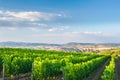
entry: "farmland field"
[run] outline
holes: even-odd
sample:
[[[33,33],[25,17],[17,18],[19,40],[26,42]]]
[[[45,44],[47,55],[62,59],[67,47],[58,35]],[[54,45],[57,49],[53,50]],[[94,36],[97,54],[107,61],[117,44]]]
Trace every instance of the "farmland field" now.
[[[17,76],[21,74],[24,74],[31,73],[27,76],[30,77],[26,80],[30,80],[30,78],[33,80],[118,80],[120,79],[119,76],[120,70],[119,72],[120,61],[120,57],[119,56],[104,54],[94,54],[90,53],[74,52],[66,52],[42,50],[21,49],[19,48],[0,48],[0,74],[2,79],[2,75],[3,76],[5,80],[9,80],[13,79]],[[24,78],[23,80],[25,80]]]

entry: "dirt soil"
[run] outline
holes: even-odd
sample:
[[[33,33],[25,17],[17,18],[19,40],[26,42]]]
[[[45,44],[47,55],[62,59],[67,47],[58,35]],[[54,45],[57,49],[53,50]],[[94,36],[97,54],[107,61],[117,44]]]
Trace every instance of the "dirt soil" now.
[[[83,80],[102,80],[100,78],[102,74],[102,73],[104,70],[105,66],[109,64],[110,60],[109,58],[105,63],[100,65],[97,70],[96,69],[93,73],[92,71],[92,74],[87,78]]]
[[[120,59],[116,58],[115,61],[115,80],[120,80]]]
[[[0,80],[2,80],[2,74],[0,70]]]

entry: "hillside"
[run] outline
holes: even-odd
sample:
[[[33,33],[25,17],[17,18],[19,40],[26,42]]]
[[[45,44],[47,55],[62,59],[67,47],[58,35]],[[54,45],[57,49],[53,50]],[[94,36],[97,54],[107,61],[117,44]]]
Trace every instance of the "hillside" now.
[[[15,42],[9,41],[7,42],[0,42],[0,47],[10,47],[25,48],[30,48],[41,49],[52,50],[67,51],[78,51],[76,52],[83,51],[91,51],[103,49],[109,49],[115,47],[119,47],[120,45],[119,43],[80,43],[72,42],[64,44],[55,44],[41,43],[33,43],[19,42]]]

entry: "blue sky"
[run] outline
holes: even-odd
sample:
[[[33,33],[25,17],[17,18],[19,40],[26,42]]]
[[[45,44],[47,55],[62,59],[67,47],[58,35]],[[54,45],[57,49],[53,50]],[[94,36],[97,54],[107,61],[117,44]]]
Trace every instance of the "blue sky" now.
[[[102,43],[120,43],[120,16],[120,4],[119,6],[120,1],[118,0],[0,0],[0,42],[5,41],[27,42],[51,43],[64,43],[73,42]]]

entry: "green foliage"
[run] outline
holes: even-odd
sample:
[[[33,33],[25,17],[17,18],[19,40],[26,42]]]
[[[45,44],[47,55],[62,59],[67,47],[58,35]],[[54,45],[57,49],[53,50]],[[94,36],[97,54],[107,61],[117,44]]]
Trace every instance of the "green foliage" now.
[[[90,54],[75,52],[61,52],[57,51],[41,50],[24,49],[16,48],[0,48],[0,66],[2,69],[3,60],[4,60],[6,64],[5,63],[6,68],[6,72],[5,76],[8,76],[21,74],[29,72],[32,72],[33,78],[34,76],[34,80],[48,80],[46,79],[54,80],[51,78],[56,78],[56,79],[60,76],[65,76],[66,80],[80,80],[88,76],[101,64],[110,56],[108,56],[98,54]],[[32,63],[34,63],[34,67],[33,72],[32,69]],[[65,73],[64,75],[62,74]]]
[[[104,62],[107,58],[106,56],[102,56],[104,57],[99,57],[95,59],[90,60],[85,62],[75,64],[71,63],[68,63],[65,67],[65,75],[66,73],[65,77],[66,75],[66,80],[80,80],[84,79],[84,78],[89,76],[94,70],[98,68],[98,66]]]
[[[2,71],[2,66],[3,68],[2,63],[3,65],[3,59],[1,55],[0,56],[0,71]]]
[[[115,76],[115,64],[114,57],[112,57],[109,65],[107,66],[106,67],[101,77],[102,80],[114,80]]]

